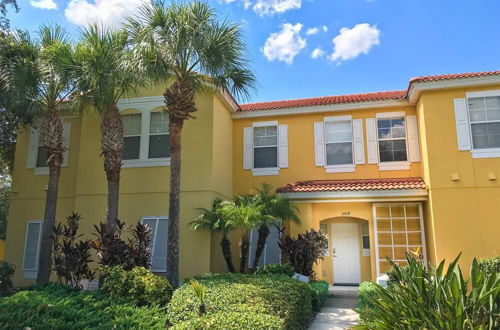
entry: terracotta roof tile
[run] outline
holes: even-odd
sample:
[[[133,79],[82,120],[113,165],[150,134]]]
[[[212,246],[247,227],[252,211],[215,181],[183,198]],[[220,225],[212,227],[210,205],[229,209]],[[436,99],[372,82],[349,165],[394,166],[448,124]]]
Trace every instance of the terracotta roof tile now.
[[[378,190],[395,190],[406,189],[426,190],[426,185],[422,178],[418,177],[412,177],[408,178],[359,179],[345,180],[322,180],[300,181],[286,185],[277,189],[277,192],[283,193],[306,192],[320,192],[343,191],[355,191]]]
[[[496,75],[500,75],[500,71],[490,71],[486,72],[475,72],[471,73],[449,74],[439,75],[427,76],[415,77],[411,79],[410,78],[410,83],[417,82],[427,82],[444,80],[448,80],[464,78],[482,77],[487,76]]]

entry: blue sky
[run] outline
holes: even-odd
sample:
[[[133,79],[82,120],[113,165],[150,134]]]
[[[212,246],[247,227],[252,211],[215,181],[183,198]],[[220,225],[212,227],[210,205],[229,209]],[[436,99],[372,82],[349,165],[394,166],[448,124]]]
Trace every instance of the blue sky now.
[[[209,0],[221,15],[241,24],[248,44],[249,54],[257,79],[257,88],[249,101],[261,101],[390,90],[405,89],[411,77],[434,74],[500,70],[500,0],[370,0]],[[122,17],[134,10],[139,4],[148,0],[96,0],[38,0],[18,0],[21,12],[8,14],[12,27],[34,31],[42,23],[57,22],[66,26],[69,31],[76,34],[79,25],[97,19],[118,26]]]

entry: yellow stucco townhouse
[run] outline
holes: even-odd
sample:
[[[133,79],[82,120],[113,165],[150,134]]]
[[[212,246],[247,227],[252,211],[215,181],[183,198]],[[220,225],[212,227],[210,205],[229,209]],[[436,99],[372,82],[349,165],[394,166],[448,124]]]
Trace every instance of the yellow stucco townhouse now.
[[[215,196],[230,199],[236,194],[247,194],[263,183],[270,183],[280,193],[294,201],[301,212],[302,225],[289,226],[289,235],[296,235],[310,228],[327,232],[329,237],[328,254],[317,267],[319,277],[335,284],[354,284],[375,279],[389,268],[385,256],[403,263],[405,251],[421,251],[423,258],[433,263],[455,257],[462,251],[461,265],[467,270],[472,258],[499,255],[500,248],[500,71],[412,78],[406,90],[269,102],[239,105],[228,95],[199,95],[197,119],[186,122],[183,137],[181,197],[180,256],[181,278],[199,273],[226,271],[217,235],[188,229],[187,225],[197,214],[196,207],[208,207]],[[152,270],[159,273],[165,272],[169,185],[168,118],[161,110],[163,99],[161,89],[151,89],[135,97],[121,100],[119,104],[125,128],[125,158],[122,171],[119,218],[130,224],[140,221],[152,226],[154,232]],[[47,178],[43,148],[39,144],[36,126],[19,132],[13,176],[13,185],[5,254],[5,259],[16,265],[15,285],[32,284],[37,272],[40,235]],[[94,224],[105,219],[106,205],[106,182],[99,150],[99,119],[91,114],[64,117],[64,136],[67,149],[61,176],[57,218],[62,219],[73,211],[83,214],[82,231],[90,236]],[[276,242],[279,234],[272,232],[260,263],[280,263],[281,257]],[[237,235],[233,235],[233,258],[237,258]]]

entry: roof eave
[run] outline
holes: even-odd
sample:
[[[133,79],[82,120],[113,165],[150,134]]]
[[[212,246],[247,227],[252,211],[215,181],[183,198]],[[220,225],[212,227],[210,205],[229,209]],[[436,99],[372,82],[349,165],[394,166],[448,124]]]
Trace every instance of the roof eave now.
[[[282,192],[278,194],[281,196],[292,200],[299,199],[326,198],[363,198],[386,197],[424,197],[428,196],[427,190],[421,189],[389,189],[387,190],[370,190],[348,191],[333,191],[311,192]]]

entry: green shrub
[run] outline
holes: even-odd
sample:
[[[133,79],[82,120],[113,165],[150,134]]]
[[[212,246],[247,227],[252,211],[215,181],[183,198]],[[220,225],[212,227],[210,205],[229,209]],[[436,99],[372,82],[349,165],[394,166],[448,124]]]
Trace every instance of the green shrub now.
[[[480,268],[482,272],[488,275],[492,274],[496,274],[500,273],[500,256],[488,258],[481,259],[478,263]]]
[[[291,277],[295,274],[295,273],[291,264],[287,263],[283,264],[269,264],[259,268],[256,270],[255,275],[263,275],[268,274],[285,275]]]
[[[14,275],[15,271],[15,266],[5,261],[0,261],[0,297],[8,294],[12,292],[13,290],[11,277]]]
[[[104,279],[102,290],[108,293],[111,298],[121,298],[138,306],[151,305],[158,305],[162,306],[169,303],[173,289],[169,282],[164,278],[154,274],[149,270],[143,267],[136,267],[129,271],[125,270],[118,265],[113,267],[103,267],[101,271]]]
[[[315,282],[310,282],[309,285],[313,292],[313,307],[314,311],[320,311],[324,303],[328,296],[329,292],[329,286],[328,282],[324,281],[313,281]]]
[[[275,316],[266,314],[231,312],[219,312],[179,323],[171,328],[173,330],[204,330],[208,329],[213,330],[280,330],[284,329],[284,321]]]
[[[27,328],[64,330],[83,329],[164,329],[166,321],[166,314],[164,309],[156,306],[148,307],[137,307],[117,299],[112,299],[106,294],[101,291],[81,291],[60,285],[51,284],[41,287],[33,287],[16,293],[8,297],[0,299],[0,329],[23,329]]]
[[[488,277],[480,270],[477,260],[473,260],[471,268],[470,280],[464,280],[460,267],[457,266],[458,257],[449,265],[446,271],[444,261],[436,268],[430,267],[426,268],[423,263],[407,255],[408,265],[404,271],[397,265],[390,261],[399,280],[386,288],[374,284],[374,295],[365,295],[368,307],[359,309],[362,324],[357,328],[394,329],[500,329],[500,273]]]
[[[359,308],[363,308],[371,306],[370,305],[370,298],[375,299],[376,297],[376,285],[375,283],[370,281],[365,281],[367,282],[362,282],[360,286],[359,287],[359,302],[358,304]]]
[[[218,313],[258,314],[272,315],[282,320],[285,329],[299,329],[304,327],[309,321],[313,313],[312,296],[312,291],[308,285],[290,277],[282,275],[262,275],[258,276],[239,274],[220,274],[196,277],[198,281],[207,288],[204,301],[206,316]],[[188,284],[184,284],[181,288],[176,290],[168,307],[168,320],[174,325],[197,318],[197,312],[199,308],[199,301]]]

